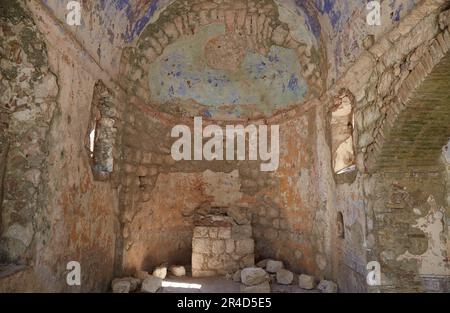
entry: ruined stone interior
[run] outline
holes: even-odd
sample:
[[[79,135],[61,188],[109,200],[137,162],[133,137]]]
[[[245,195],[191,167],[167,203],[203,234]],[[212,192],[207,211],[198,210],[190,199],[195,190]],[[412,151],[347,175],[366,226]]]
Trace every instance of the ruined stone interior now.
[[[54,0],[38,1],[0,0],[0,292],[108,292],[113,278],[143,275],[161,264],[185,266],[189,280],[211,276],[225,280],[213,290],[226,292],[227,280],[237,271],[267,259],[282,261],[285,269],[295,274],[292,285],[298,285],[298,274],[313,276],[314,284],[322,280],[336,282],[339,292],[437,292],[450,290],[450,10],[449,0],[381,0],[381,26],[368,26],[366,1],[222,0],[150,0],[104,1],[82,0],[82,25],[67,25],[67,1]],[[193,125],[194,117],[201,117],[204,125],[279,125],[279,167],[274,171],[261,171],[261,161],[248,160],[176,161],[171,154],[174,125]],[[66,279],[71,260],[81,265],[81,285],[69,286]],[[368,262],[380,262],[381,285],[367,285]],[[281,278],[272,276],[272,292]],[[209,280],[202,280],[205,289]]]

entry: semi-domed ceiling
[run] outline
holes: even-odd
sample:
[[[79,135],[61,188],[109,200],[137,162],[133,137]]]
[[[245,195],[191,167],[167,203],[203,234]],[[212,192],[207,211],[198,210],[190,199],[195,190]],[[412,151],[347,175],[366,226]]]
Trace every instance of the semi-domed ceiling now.
[[[272,115],[276,112],[298,105],[319,94],[323,78],[320,71],[321,52],[311,19],[304,11],[290,9],[270,0],[255,1],[247,0],[219,1],[174,1],[163,10],[155,21],[147,26],[140,37],[135,49],[125,54],[126,62],[132,64],[126,70],[130,85],[139,85],[146,102],[160,111],[187,116],[199,115],[210,118],[226,119],[239,118],[253,118]]]
[[[150,65],[148,80],[152,100],[162,105],[172,105],[176,103],[189,109],[189,105],[194,104],[203,107],[203,115],[214,116],[225,112],[234,116],[249,115],[253,112],[260,112],[270,114],[277,108],[284,108],[304,101],[309,90],[308,85],[302,74],[302,67],[294,50],[274,45],[262,52],[247,49],[246,41],[233,33],[227,33],[223,24],[211,24],[200,29],[196,35],[180,39],[166,48],[162,54]]]
[[[377,38],[396,25],[421,0],[396,0],[382,1],[382,26],[374,28],[366,24],[367,1],[353,0],[188,0],[80,0],[83,6],[82,25],[75,27],[65,27],[77,40],[91,57],[115,80],[124,80],[126,89],[131,89],[149,105],[165,112],[188,115],[199,114],[216,118],[267,116],[303,103],[321,92],[324,83],[330,86],[364,50],[364,43],[370,33]],[[67,1],[55,0],[39,0],[64,24],[67,13]],[[176,33],[166,34],[172,30],[175,24]]]

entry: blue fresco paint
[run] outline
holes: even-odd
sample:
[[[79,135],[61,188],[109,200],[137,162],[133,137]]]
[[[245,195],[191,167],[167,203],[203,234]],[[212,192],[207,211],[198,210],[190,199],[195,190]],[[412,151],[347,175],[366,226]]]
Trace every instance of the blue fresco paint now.
[[[308,88],[306,81],[301,76],[302,69],[295,51],[282,47],[272,46],[266,56],[255,52],[247,51],[237,71],[230,71],[212,68],[208,66],[205,60],[203,48],[210,39],[221,35],[225,32],[224,25],[214,24],[203,28],[196,35],[180,39],[169,47],[151,64],[149,72],[149,87],[155,101],[161,104],[168,103],[177,100],[193,100],[200,104],[208,107],[208,112],[212,117],[220,111],[222,106],[233,105],[241,106],[254,105],[262,112],[285,108],[296,103],[301,103],[305,98]],[[230,111],[240,115],[241,108]],[[178,51],[184,50],[182,54]]]

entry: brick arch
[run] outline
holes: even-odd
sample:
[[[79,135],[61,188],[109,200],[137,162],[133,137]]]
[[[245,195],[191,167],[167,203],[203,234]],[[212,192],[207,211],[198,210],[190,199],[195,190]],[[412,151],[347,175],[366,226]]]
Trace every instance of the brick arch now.
[[[445,187],[445,173],[441,164],[442,147],[447,143],[450,136],[450,33],[447,25],[438,23],[435,14],[426,17],[395,43],[386,45],[389,49],[380,59],[374,74],[368,81],[374,86],[375,98],[372,106],[366,108],[361,112],[363,124],[373,126],[358,134],[360,144],[372,136],[371,142],[363,148],[365,169],[373,179],[373,184],[368,184],[366,191],[368,195],[368,219],[370,225],[367,236],[370,247],[367,258],[380,262],[382,274],[381,286],[369,289],[385,291],[391,290],[414,291],[447,291],[448,267],[446,261],[449,251],[445,244],[449,236],[445,226],[445,216],[449,215],[448,192]],[[371,51],[375,55],[380,45]],[[436,16],[442,16],[449,13],[446,11]],[[390,35],[390,41],[395,37],[395,33]]]
[[[435,170],[439,164],[439,160],[442,153],[442,147],[447,143],[450,136],[450,51],[438,62],[430,72],[431,64],[427,65],[427,60],[422,61],[412,74],[411,79],[407,84],[421,83],[412,93],[410,98],[403,102],[403,109],[396,114],[396,118],[386,128],[383,143],[375,162],[375,167],[380,171],[405,170],[411,168],[427,170]],[[427,78],[422,77],[428,73]]]
[[[371,125],[359,133],[359,146],[362,150],[364,155],[364,167],[366,172],[370,173],[420,165],[426,167],[436,165],[442,148],[448,140],[450,119],[449,102],[449,92],[450,70],[449,65],[450,31],[446,28],[438,31],[428,39],[418,38],[424,42],[409,51],[401,45],[416,40],[414,32],[405,40],[395,44],[379,61],[378,65],[369,81],[374,80],[376,84],[372,92],[375,96],[372,105],[358,111],[360,124]],[[437,124],[432,124],[431,119],[435,119]],[[365,140],[371,143],[364,145]]]
[[[254,2],[247,0],[237,0],[228,2],[200,1],[174,1],[161,12],[157,21],[146,26],[135,45],[124,49],[121,60],[120,76],[123,87],[142,100],[147,103],[151,103],[151,95],[144,78],[150,66],[164,51],[170,45],[175,42],[182,36],[191,36],[196,34],[201,27],[214,23],[221,23],[225,25],[226,32],[235,34],[244,40],[248,49],[265,55],[271,46],[275,45],[294,50],[303,69],[302,74],[311,90],[309,94],[311,98],[320,95],[324,86],[325,74],[323,57],[324,53],[317,39],[312,46],[295,39],[287,23],[280,22],[278,9],[280,5],[277,1],[269,0]]]
[[[379,150],[372,154],[373,159],[374,185],[370,187],[369,204],[370,211],[368,218],[372,225],[367,238],[374,241],[367,255],[368,259],[380,262],[382,274],[381,286],[368,288],[372,290],[381,291],[399,290],[411,292],[433,291],[448,291],[448,265],[446,260],[450,252],[446,246],[448,235],[445,218],[450,212],[447,200],[448,192],[445,187],[445,172],[441,162],[442,148],[448,141],[450,134],[450,51],[438,53],[434,66],[430,58],[423,58],[417,69],[413,70],[399,95],[403,100],[394,111],[390,111],[391,117],[386,118],[385,126],[380,131],[384,137],[378,138],[380,145]],[[406,88],[411,88],[411,93],[405,93]]]
[[[447,245],[449,233],[447,229],[446,217],[450,214],[448,195],[445,182],[446,173],[442,161],[442,149],[447,143],[450,137],[450,50],[437,51],[435,62],[431,63],[432,57],[424,58],[411,73],[399,95],[402,99],[395,111],[391,111],[392,117],[388,118],[382,131],[383,135],[379,149],[373,156],[374,184],[369,195],[370,219],[373,222],[369,237],[374,239],[374,244],[368,254],[369,258],[380,262],[383,276],[380,286],[370,288],[379,291],[399,290],[411,292],[436,291],[448,292],[448,256],[450,252]],[[405,93],[406,88],[411,88],[411,93]]]

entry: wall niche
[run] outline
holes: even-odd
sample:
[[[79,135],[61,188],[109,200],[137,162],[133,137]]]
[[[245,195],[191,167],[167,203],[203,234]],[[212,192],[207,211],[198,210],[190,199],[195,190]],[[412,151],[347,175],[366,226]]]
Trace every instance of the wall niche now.
[[[90,119],[88,132],[86,138],[86,145],[93,175],[95,180],[102,181],[108,181],[114,169],[114,155],[113,151],[117,135],[116,120],[116,114],[114,98],[110,90],[99,80],[95,85],[93,94]]]

